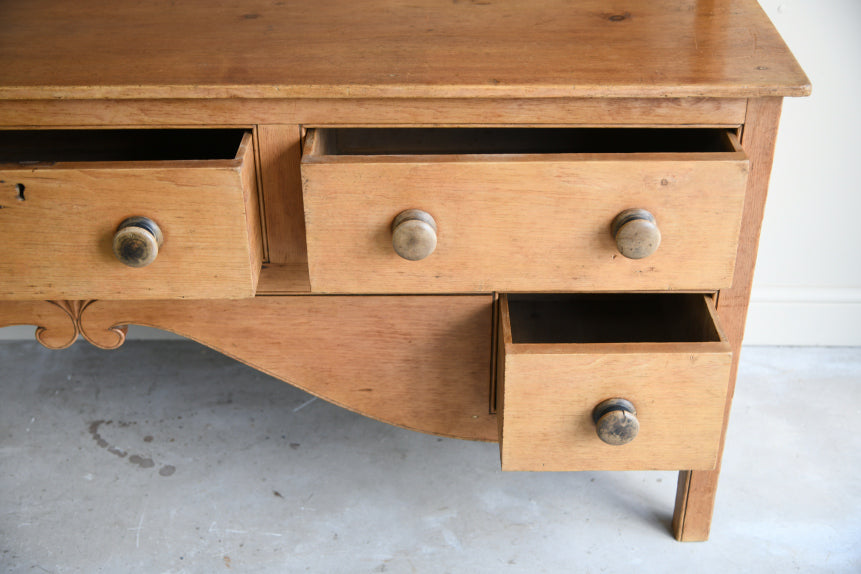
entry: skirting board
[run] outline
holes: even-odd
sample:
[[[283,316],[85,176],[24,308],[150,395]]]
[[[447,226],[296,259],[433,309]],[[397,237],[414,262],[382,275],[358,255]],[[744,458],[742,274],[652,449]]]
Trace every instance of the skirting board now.
[[[817,346],[861,346],[861,288],[843,288],[753,287],[745,332],[744,345]]]
[[[786,287],[755,287],[752,294],[746,327],[744,344],[763,346],[861,346],[861,288],[808,288]],[[180,339],[177,335],[160,330],[137,326],[131,326],[126,340],[167,339]],[[0,327],[0,340],[33,340],[34,328],[30,326]]]

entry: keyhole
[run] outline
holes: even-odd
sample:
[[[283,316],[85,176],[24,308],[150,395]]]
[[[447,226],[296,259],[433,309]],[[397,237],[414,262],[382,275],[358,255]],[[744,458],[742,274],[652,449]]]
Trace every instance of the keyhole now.
[[[25,192],[25,187],[24,185],[19,183],[20,184],[16,184],[15,188],[17,192],[17,199],[20,201],[25,201],[24,190]]]

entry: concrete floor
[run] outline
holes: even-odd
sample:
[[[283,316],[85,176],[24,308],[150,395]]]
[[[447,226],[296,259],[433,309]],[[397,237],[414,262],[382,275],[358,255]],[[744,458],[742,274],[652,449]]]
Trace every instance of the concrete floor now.
[[[711,539],[708,543],[677,544],[668,533],[677,475],[669,472],[585,473],[501,473],[496,445],[443,439],[394,428],[342,410],[192,343],[181,341],[131,341],[118,351],[101,351],[81,342],[66,351],[48,351],[31,342],[0,343],[0,564],[5,573],[212,573],[216,572],[423,573],[691,572],[861,572],[861,349],[745,348]]]

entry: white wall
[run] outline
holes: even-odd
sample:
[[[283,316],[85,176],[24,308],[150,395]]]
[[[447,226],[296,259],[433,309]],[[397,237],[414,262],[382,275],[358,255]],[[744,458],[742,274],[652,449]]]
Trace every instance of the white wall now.
[[[745,337],[746,344],[861,345],[861,226],[858,222],[861,211],[861,111],[861,0],[759,0],[807,74],[814,88],[811,98],[785,98]]]
[[[861,224],[856,223],[861,212],[861,179],[855,175],[861,171],[861,101],[861,0],[760,0],[764,8],[813,82],[813,95],[808,98],[785,99],[745,340],[747,344],[827,345],[861,345]],[[0,329],[0,338],[31,338],[34,330],[30,327]],[[159,331],[132,328],[130,337],[159,337]]]

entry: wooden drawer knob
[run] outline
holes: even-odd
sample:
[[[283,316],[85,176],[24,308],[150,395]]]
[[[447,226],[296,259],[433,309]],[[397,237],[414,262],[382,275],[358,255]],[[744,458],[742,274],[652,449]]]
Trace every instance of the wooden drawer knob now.
[[[638,434],[639,426],[634,405],[626,399],[615,398],[606,400],[597,405],[593,411],[592,416],[595,424],[598,437],[604,442],[611,445],[624,445],[634,440]]]
[[[628,259],[642,259],[654,253],[659,247],[661,240],[661,234],[654,217],[651,213],[643,209],[628,209],[618,214],[612,224],[612,233],[620,253]]]
[[[426,212],[416,209],[408,209],[398,214],[392,224],[392,244],[395,251],[400,257],[412,261],[420,260],[429,256],[435,249],[437,242],[437,226],[432,216]]]
[[[154,262],[163,243],[163,235],[158,225],[152,220],[146,217],[135,216],[122,221],[113,237],[113,251],[118,260],[129,267],[144,267]]]

